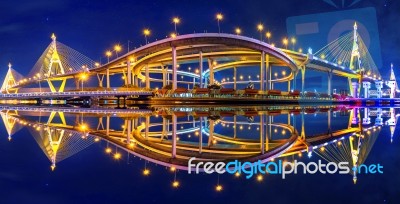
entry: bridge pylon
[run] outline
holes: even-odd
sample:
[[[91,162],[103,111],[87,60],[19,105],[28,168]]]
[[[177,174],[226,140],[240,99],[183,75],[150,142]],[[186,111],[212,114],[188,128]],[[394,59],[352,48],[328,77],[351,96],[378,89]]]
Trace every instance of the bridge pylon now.
[[[65,74],[65,70],[64,68],[57,50],[57,43],[55,34],[53,33],[51,37],[52,41],[51,47],[53,52],[52,53],[47,71],[44,75],[48,77],[55,75],[63,75]],[[69,77],[57,77],[55,78],[47,79],[51,92],[64,92],[66,81]],[[57,88],[54,84],[53,81],[61,81],[61,84]]]
[[[18,78],[17,80],[19,74],[13,69],[11,63],[9,63],[8,66],[8,70],[2,85],[1,89],[2,93],[4,91],[6,91],[6,93],[18,93],[18,88],[12,88],[17,85],[18,81]],[[22,74],[21,77],[19,78],[22,78]]]

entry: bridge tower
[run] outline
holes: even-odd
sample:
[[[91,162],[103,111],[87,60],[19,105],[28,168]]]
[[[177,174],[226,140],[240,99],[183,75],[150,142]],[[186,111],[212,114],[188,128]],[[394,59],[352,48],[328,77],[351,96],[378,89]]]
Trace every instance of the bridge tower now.
[[[8,70],[2,86],[1,89],[1,91],[6,91],[8,93],[16,93],[18,92],[18,88],[13,88],[13,86],[17,85],[18,80],[16,75],[17,75],[16,71],[12,69],[12,66],[10,62],[8,65]]]
[[[356,21],[353,27],[354,28],[353,33],[353,45],[351,54],[350,65],[350,69],[354,70],[359,71],[359,72],[362,78],[363,75],[363,71],[364,71],[361,65],[360,53],[358,43],[357,25]],[[359,86],[362,81],[362,79],[361,77],[358,81],[359,82],[352,82],[351,84],[353,89],[352,96],[356,98],[359,97],[360,89],[361,87]]]
[[[395,110],[394,108],[390,108],[390,117],[385,123],[385,125],[390,126],[391,139],[391,143],[393,142],[393,138],[397,123],[397,116],[395,114]]]
[[[51,37],[52,40],[51,49],[53,51],[51,55],[50,62],[48,68],[44,74],[46,78],[47,77],[48,77],[56,75],[64,75],[65,71],[59,55],[57,49],[57,43],[55,34],[53,33]],[[54,77],[56,78],[47,79],[51,92],[64,92],[66,81],[68,77]],[[60,87],[56,88],[53,83],[55,81],[61,81]]]
[[[390,93],[390,98],[395,98],[396,89],[397,91],[398,89],[398,88],[395,75],[393,69],[393,64],[391,64],[391,68],[390,79],[384,83],[389,87],[390,87],[391,92]]]

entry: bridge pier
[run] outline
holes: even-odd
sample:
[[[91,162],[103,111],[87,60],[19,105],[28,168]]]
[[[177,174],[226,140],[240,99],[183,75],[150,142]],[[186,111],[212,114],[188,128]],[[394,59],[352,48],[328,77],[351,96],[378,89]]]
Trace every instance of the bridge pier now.
[[[264,91],[264,76],[265,64],[266,66],[265,61],[265,53],[263,50],[261,53],[261,58],[260,73],[260,91]]]
[[[149,72],[149,68],[147,64],[145,67],[145,74],[146,82],[145,80],[146,84],[146,89],[150,89],[150,81]]]
[[[200,51],[199,54],[199,74],[200,88],[203,88],[203,79],[204,81],[203,76],[203,58],[202,51]]]
[[[332,88],[332,70],[328,71],[328,88],[327,93],[330,97],[331,96]]]
[[[111,88],[110,87],[110,77],[109,68],[107,68],[106,71],[106,79],[107,89]]]
[[[232,68],[234,69],[234,74],[233,78],[234,84],[234,90],[237,90],[237,68],[236,67]]]
[[[177,90],[177,61],[176,48],[174,45],[172,48],[172,81],[173,81],[172,86],[172,90],[173,92],[176,88]]]
[[[369,98],[369,91],[371,87],[371,83],[368,81],[364,81],[362,82],[363,84],[364,94],[364,98]]]
[[[208,59],[209,71],[209,85],[213,85],[214,83],[214,64],[213,66],[214,60]]]
[[[177,137],[177,116],[174,114],[172,114],[172,151],[171,156],[172,158],[176,158],[176,153]]]
[[[132,83],[132,76],[131,63],[129,59],[127,61],[127,85],[131,85]]]
[[[305,80],[305,73],[306,69],[304,65],[302,68],[301,66],[301,75],[302,85],[301,90],[302,94],[304,94]]]
[[[267,53],[265,56],[265,77],[266,81],[265,84],[265,88],[264,90],[266,91],[271,89],[271,79],[272,79],[270,63],[269,56]]]

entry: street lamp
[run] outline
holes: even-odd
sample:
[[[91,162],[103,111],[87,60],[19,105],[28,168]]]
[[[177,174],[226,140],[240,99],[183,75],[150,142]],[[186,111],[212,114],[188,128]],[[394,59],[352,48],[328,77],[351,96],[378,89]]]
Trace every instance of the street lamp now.
[[[260,33],[260,41],[262,41],[262,32],[264,28],[262,24],[261,23],[257,25],[257,29]]]
[[[107,50],[105,54],[107,57],[107,61],[109,64],[109,59],[112,55],[112,52],[108,50],[108,52]]]
[[[86,73],[82,73],[83,74],[80,74],[81,83],[82,89],[82,93],[83,91],[83,80],[84,82],[87,78],[88,77]]]
[[[272,34],[270,34],[272,33],[268,31],[267,33],[266,31],[266,36],[268,40],[268,44],[270,44],[270,39]]]
[[[174,17],[172,21],[173,21],[175,30],[175,33],[178,34],[177,31],[177,24],[181,23],[180,22],[180,19],[178,17]]]
[[[148,44],[147,37],[148,36],[152,33],[151,32],[149,29],[145,29],[144,28],[143,33],[145,37],[145,41],[147,45]]]
[[[114,46],[114,50],[116,53],[118,59],[118,51],[119,53],[122,49],[122,47],[118,44]]]
[[[175,33],[171,33],[170,36],[172,38],[176,38],[177,36],[177,34]]]
[[[235,30],[235,33],[238,35],[242,34],[241,33],[241,29],[237,27]]]
[[[293,46],[293,52],[295,49],[296,39],[297,38],[293,37],[291,38],[291,42]]]
[[[288,39],[286,38],[285,37],[282,41],[285,46],[286,50],[288,47]]]
[[[220,13],[219,12],[216,16],[217,21],[218,25],[218,31],[220,34],[220,22],[223,18],[223,15]]]

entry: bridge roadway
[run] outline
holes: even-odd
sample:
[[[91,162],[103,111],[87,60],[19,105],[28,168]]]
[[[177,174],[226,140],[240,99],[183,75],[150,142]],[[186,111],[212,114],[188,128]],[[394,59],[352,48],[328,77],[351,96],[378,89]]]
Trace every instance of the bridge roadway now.
[[[121,96],[151,96],[153,95],[152,91],[144,91],[140,90],[138,91],[82,91],[60,92],[41,92],[23,93],[1,94],[0,95],[0,100],[17,99],[34,99],[39,98],[43,99],[50,98],[66,98],[89,97],[98,97]]]

